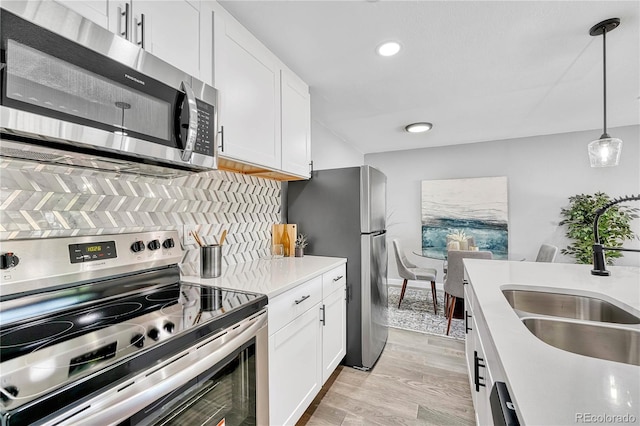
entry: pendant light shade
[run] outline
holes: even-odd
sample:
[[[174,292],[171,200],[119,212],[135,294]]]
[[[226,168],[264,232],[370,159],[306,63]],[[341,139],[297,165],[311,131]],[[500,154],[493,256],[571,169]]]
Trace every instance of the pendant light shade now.
[[[589,143],[588,150],[591,167],[601,167],[618,166],[622,147],[622,140],[617,138],[610,137],[607,133],[606,98],[606,33],[618,27],[620,23],[620,19],[616,18],[611,18],[594,25],[589,32],[591,36],[603,35],[603,133],[600,138]]]
[[[605,137],[600,138],[589,143],[588,148],[590,163],[591,167],[600,167],[617,166],[619,163],[622,146],[622,140],[617,138]]]

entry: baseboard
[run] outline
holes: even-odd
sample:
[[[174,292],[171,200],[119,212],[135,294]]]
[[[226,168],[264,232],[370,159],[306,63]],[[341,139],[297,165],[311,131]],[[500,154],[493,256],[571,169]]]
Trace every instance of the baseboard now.
[[[430,291],[431,287],[430,282],[421,280],[412,280],[408,282],[408,287],[414,288],[429,289]],[[387,286],[397,287],[401,287],[404,279],[387,278]],[[436,290],[443,290],[443,283],[439,282],[436,282]]]

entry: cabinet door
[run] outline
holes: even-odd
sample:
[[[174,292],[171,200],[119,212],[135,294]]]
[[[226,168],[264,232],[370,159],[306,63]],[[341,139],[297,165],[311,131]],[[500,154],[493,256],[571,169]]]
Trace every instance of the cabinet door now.
[[[280,65],[276,57],[243,27],[230,17],[223,17],[217,12],[214,17],[214,78],[215,86],[219,91],[219,122],[222,127],[222,142],[220,156],[277,169],[281,167],[280,121]]]
[[[80,14],[80,15],[105,28],[109,28],[109,13],[107,0],[58,0],[58,2]]]
[[[308,86],[294,74],[287,70],[282,70],[281,77],[282,151],[282,170],[305,177],[310,177],[311,145],[310,108],[310,96]]]
[[[471,326],[474,330],[473,349],[473,356],[470,374],[472,387],[471,389],[472,397],[476,414],[476,420],[477,424],[490,424],[488,421],[491,414],[489,406],[489,394],[490,388],[488,389],[489,384],[487,367],[487,362],[481,341],[477,333],[477,329],[478,325],[474,317],[471,321]]]
[[[321,357],[322,353],[322,338],[320,318],[320,304],[317,304],[269,337],[269,399],[270,425],[294,425],[319,392],[322,385]]]
[[[323,299],[323,309],[322,348],[323,354],[322,358],[323,368],[323,375],[322,379],[324,384],[338,365],[346,353],[346,285],[341,287]]]
[[[132,36],[131,41],[141,46],[146,50],[183,71],[197,78],[200,74],[200,56],[199,43],[200,29],[199,10],[186,0],[162,1],[132,0]]]

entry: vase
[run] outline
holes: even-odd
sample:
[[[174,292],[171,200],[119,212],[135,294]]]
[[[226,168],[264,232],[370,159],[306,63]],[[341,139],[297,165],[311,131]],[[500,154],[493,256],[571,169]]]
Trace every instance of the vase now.
[[[468,240],[464,239],[466,240],[459,241],[460,249],[461,250],[465,250],[463,251],[469,250],[469,244]]]
[[[295,247],[295,257],[303,257],[304,255],[304,248]]]
[[[449,241],[447,244],[447,250],[460,250],[460,245],[458,241]]]

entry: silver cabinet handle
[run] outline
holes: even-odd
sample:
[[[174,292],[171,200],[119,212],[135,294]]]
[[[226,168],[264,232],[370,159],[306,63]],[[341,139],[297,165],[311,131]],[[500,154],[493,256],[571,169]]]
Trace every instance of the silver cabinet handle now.
[[[321,322],[323,326],[326,326],[325,315],[325,305],[323,304],[320,309],[322,314],[320,322]]]
[[[140,19],[137,25],[140,29],[140,40],[137,44],[143,49],[145,49],[145,14],[140,14]]]
[[[221,152],[224,152],[224,127],[222,124],[220,127],[220,131],[218,132],[220,136],[220,140],[221,142],[219,146]]]
[[[129,40],[130,32],[130,6],[128,2],[125,3],[124,11],[121,10],[120,14],[122,19],[123,16],[124,18],[124,26],[121,25],[120,28],[124,27],[124,31],[119,34],[125,38],[125,39]]]
[[[307,299],[310,298],[310,295],[305,295],[307,296],[304,296],[298,300],[295,300],[295,303],[296,305],[301,303]]]
[[[340,280],[345,276],[342,275],[340,276],[339,276],[333,279],[334,282],[336,282]]]

